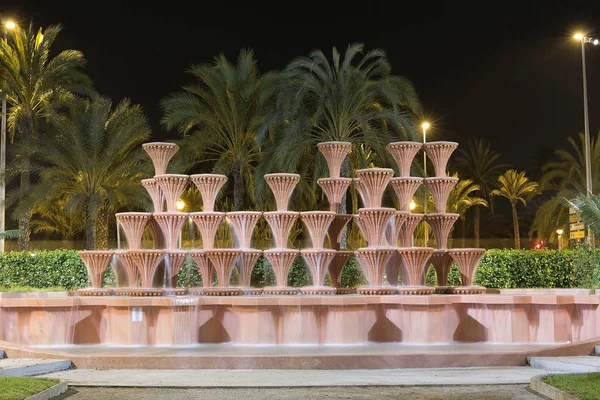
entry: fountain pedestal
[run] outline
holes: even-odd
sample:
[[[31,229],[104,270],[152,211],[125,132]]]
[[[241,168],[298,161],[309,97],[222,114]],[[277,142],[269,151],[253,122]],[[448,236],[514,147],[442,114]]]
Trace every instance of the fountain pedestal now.
[[[294,261],[299,254],[299,250],[284,248],[273,248],[275,249],[264,250],[263,254],[269,261],[275,273],[277,286],[273,287],[266,287],[263,289],[263,293],[269,295],[296,295],[299,289],[287,286],[289,271]]]
[[[365,248],[359,248],[355,253],[363,271],[365,278],[370,285],[357,288],[357,293],[365,295],[387,295],[396,293],[396,288],[387,286],[382,286],[384,269],[389,259],[395,251],[395,249],[382,247],[378,248],[369,247]]]
[[[213,212],[216,198],[219,191],[227,181],[227,177],[225,175],[215,174],[196,174],[190,176],[190,181],[193,182],[200,192],[203,202],[203,211],[208,212]]]
[[[366,169],[360,169],[356,171],[357,178],[359,182],[359,186],[364,193],[363,201],[365,202],[365,208],[381,208],[383,194],[394,173],[392,169],[386,168],[368,168]]]
[[[166,249],[179,249],[179,239],[182,228],[188,220],[188,214],[179,212],[166,212],[164,213],[154,213],[153,217],[159,226],[164,236]]]
[[[319,249],[324,247],[324,240],[331,223],[332,223],[335,218],[335,213],[326,211],[314,211],[310,212],[301,212],[300,215],[301,219],[308,229],[312,243],[312,247]]]
[[[307,264],[311,272],[313,282],[312,286],[303,287],[300,289],[303,294],[320,295],[331,295],[336,294],[336,287],[325,286],[325,275],[331,262],[336,254],[336,250],[322,249],[304,249],[300,251]]]
[[[452,257],[448,254],[447,250],[435,250],[431,257],[429,261],[433,265],[436,272],[436,283],[437,285],[435,289],[435,294],[446,294],[450,293],[452,288],[448,287],[448,275],[452,266],[453,261]]]
[[[251,287],[251,278],[253,269],[256,263],[262,254],[262,250],[246,248],[241,248],[241,253],[237,261],[237,265],[239,273],[241,290],[244,295],[257,295],[263,292],[262,288]]]
[[[152,288],[152,283],[156,269],[163,260],[165,256],[164,250],[143,250],[131,250],[127,251],[127,257],[122,259],[130,258],[128,261],[133,263],[137,269],[138,273],[141,278],[141,287],[120,288],[114,292],[118,295],[137,296],[159,296],[164,294],[164,290],[161,288]]]
[[[410,177],[410,170],[413,160],[415,156],[422,147],[422,144],[418,142],[402,141],[404,142],[393,142],[388,144],[387,147],[388,152],[392,155],[398,165],[400,177]]]
[[[480,294],[485,293],[485,288],[480,286],[472,286],[473,279],[479,263],[486,251],[485,249],[477,248],[462,248],[460,249],[451,249],[447,251],[450,256],[456,263],[461,274],[462,282],[462,286],[452,288],[452,293],[459,294]]]
[[[300,179],[300,175],[296,174],[282,173],[275,173],[273,174],[266,174],[264,178],[274,194],[277,206],[277,211],[287,211],[290,197],[295,187]]]
[[[189,183],[189,176],[181,174],[165,174],[161,175],[156,175],[154,178],[156,182],[160,187],[165,197],[167,212],[177,212],[177,202],[180,198],[183,191]]]
[[[459,178],[455,177],[434,177],[432,178],[424,178],[424,183],[431,193],[434,199],[436,205],[436,209],[437,213],[445,213],[446,211],[447,200],[452,190],[459,180]]]
[[[429,287],[424,285],[424,272],[428,265],[429,260],[434,251],[434,248],[422,247],[411,247],[407,248],[398,248],[398,252],[402,259],[403,270],[402,273],[402,280],[403,286],[398,286],[398,294],[422,295],[431,294],[435,291],[435,287]]]
[[[202,244],[204,249],[213,249],[215,236],[219,227],[221,224],[226,214],[223,212],[196,212],[188,214],[197,227],[202,237]]]
[[[142,144],[142,147],[150,157],[153,163],[155,170],[155,175],[159,175],[166,174],[167,167],[169,162],[175,153],[177,152],[179,148],[176,144],[172,143],[158,142],[151,142],[149,143]]]
[[[448,161],[451,155],[458,146],[458,143],[454,142],[440,141],[425,143],[423,147],[432,163],[434,167],[435,175],[437,177],[444,177],[446,174],[446,169]]]
[[[433,213],[431,214],[426,214],[425,217],[426,222],[430,225],[433,231],[436,241],[438,249],[447,249],[447,245],[449,234],[454,224],[459,218],[459,214],[447,213]]]
[[[234,230],[234,233],[238,241],[238,247],[242,249],[251,248],[252,233],[256,225],[262,216],[262,212],[250,211],[242,211],[238,212],[230,212],[226,213],[226,217],[229,221]]]
[[[330,248],[340,251],[341,249],[341,243],[342,233],[344,229],[352,218],[352,215],[348,214],[336,214],[328,229],[328,234],[330,241]]]
[[[299,214],[298,212],[286,211],[276,211],[274,212],[265,212],[263,215],[265,219],[268,223],[271,229],[275,243],[275,248],[287,248],[288,239],[291,229],[298,218]]]
[[[102,288],[104,275],[114,256],[114,251],[96,250],[94,251],[81,251],[77,253],[81,258],[86,266],[89,275],[91,280],[92,287],[80,289],[76,292],[81,296],[103,296],[112,294],[112,289],[106,288]]]
[[[390,185],[393,189],[398,199],[400,205],[399,209],[402,211],[410,212],[410,203],[414,196],[416,191],[423,182],[423,178],[417,177],[395,177],[390,180]]]
[[[400,239],[400,247],[409,247],[413,246],[413,239],[414,231],[417,226],[424,216],[424,214],[410,213],[404,219],[404,223],[399,237]]]
[[[329,265],[329,272],[331,284],[333,286],[336,288],[336,294],[352,294],[356,292],[354,288],[345,288],[341,287],[341,281],[343,270],[351,256],[354,254],[352,251],[336,251],[336,253]]]
[[[117,220],[124,230],[129,250],[137,250],[141,248],[141,241],[144,230],[146,226],[152,217],[151,213],[133,212],[128,212],[124,213],[118,213],[115,215]]]
[[[324,157],[327,163],[329,171],[329,177],[336,178],[340,177],[341,166],[346,156],[350,150],[353,145],[349,142],[339,142],[334,141],[330,142],[322,142],[317,144],[318,149]]]
[[[205,288],[204,293],[205,295],[218,296],[229,296],[242,294],[241,288],[237,287],[230,287],[229,284],[231,273],[237,260],[241,253],[241,250],[237,249],[214,249],[205,251],[206,255],[213,265],[217,273],[217,287]]]
[[[369,247],[373,247],[388,246],[385,235],[386,228],[390,220],[395,215],[396,210],[392,208],[360,208],[354,218],[362,232],[364,238],[367,242]]]
[[[331,212],[340,213],[341,204],[343,197],[347,190],[352,180],[351,178],[321,178],[316,181],[327,197],[329,202]]]

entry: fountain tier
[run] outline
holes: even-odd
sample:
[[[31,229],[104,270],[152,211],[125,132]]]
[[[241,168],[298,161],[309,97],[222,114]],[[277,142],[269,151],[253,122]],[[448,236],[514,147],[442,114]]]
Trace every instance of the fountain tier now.
[[[366,195],[366,199],[368,200],[368,204],[365,204],[365,208],[377,208],[381,207],[383,194],[387,185],[393,176],[394,173],[392,169],[386,168],[370,168],[366,169],[361,169],[356,171],[357,177]]]
[[[125,213],[118,213],[115,215],[117,220],[124,230],[126,236],[129,250],[137,250],[141,248],[141,243],[142,235],[146,226],[151,218],[151,213],[133,212],[127,212]]]
[[[448,284],[448,276],[453,262],[452,257],[448,254],[447,250],[435,250],[430,259],[429,263],[433,264],[434,268],[436,272],[436,279],[437,285],[440,289],[436,288],[436,293],[446,293]]]
[[[432,178],[425,178],[424,183],[431,193],[434,199],[436,206],[436,211],[439,213],[445,213],[446,209],[447,201],[450,193],[459,180],[459,178],[455,177],[434,177]]]
[[[166,244],[166,240],[161,227],[153,217],[148,222],[146,226],[152,237],[153,243],[153,248],[158,249],[165,248]]]
[[[367,242],[369,247],[376,247],[388,245],[385,239],[385,231],[389,221],[395,215],[396,210],[392,208],[366,208],[358,210],[358,214],[354,216],[354,218],[362,232],[363,236]]]
[[[402,211],[396,211],[393,218],[391,218],[387,226],[385,231],[386,235],[386,239],[389,245],[393,247],[397,247],[398,240],[403,230],[404,223],[410,212]]]
[[[446,176],[446,169],[449,158],[454,151],[458,147],[458,143],[454,142],[439,141],[437,142],[430,142],[423,145],[424,148],[431,161],[434,166],[435,174],[436,177],[442,177]]]
[[[387,144],[387,149],[394,158],[398,166],[399,170],[399,177],[409,177],[412,163],[415,156],[422,147],[422,143],[405,141],[403,142],[395,142]]]
[[[165,256],[165,252],[162,250],[130,250],[128,252],[130,256],[137,268],[141,279],[141,287],[144,289],[152,288],[152,283],[154,276],[154,274],[158,266],[163,260]]]
[[[384,268],[389,259],[396,250],[392,248],[358,248],[355,252],[369,286],[359,288],[358,291],[361,294],[392,294],[396,291],[393,287],[382,287]]]
[[[250,248],[251,246],[252,233],[257,223],[262,216],[262,212],[250,211],[242,211],[238,212],[230,212],[226,213],[226,217],[233,227],[236,236],[238,240],[238,247],[243,249]]]
[[[241,288],[233,288],[229,287],[230,276],[237,260],[241,253],[240,249],[214,249],[212,250],[206,250],[205,253],[208,258],[212,263],[217,273],[217,281],[218,288],[208,289],[203,290],[205,295],[241,295]]]
[[[401,257],[403,269],[402,274],[402,282],[404,286],[398,287],[399,294],[410,294],[417,295],[432,294],[436,288],[424,286],[424,273],[428,266],[429,260],[434,251],[434,248],[422,247],[410,247],[408,248],[400,248],[397,250]]]
[[[413,244],[413,237],[414,231],[417,226],[424,216],[424,214],[411,213],[405,216],[403,227],[400,233],[400,243],[401,247],[411,247]]]
[[[341,282],[342,274],[343,270],[349,259],[354,253],[351,251],[336,251],[334,256],[330,263],[328,268],[330,277],[331,284],[337,288],[341,288]]]
[[[329,202],[331,212],[339,213],[341,208],[341,204],[343,197],[347,190],[352,180],[351,178],[321,178],[316,181],[327,197]]]
[[[287,211],[290,197],[295,187],[300,179],[300,175],[296,174],[282,173],[266,174],[264,178],[274,194],[277,206],[277,211]]]
[[[315,211],[313,212],[301,212],[300,217],[308,229],[311,239],[313,248],[317,248],[319,249],[324,247],[324,240],[331,223],[335,217],[335,212],[319,211]]]
[[[216,198],[219,191],[227,181],[227,177],[225,175],[215,174],[198,174],[190,176],[190,181],[194,183],[201,195],[203,202],[203,211],[208,212],[213,212]]]
[[[168,261],[167,276],[167,285],[172,288],[176,286],[176,282],[173,282],[174,278],[179,274],[180,269],[188,254],[188,252],[184,250],[166,250],[166,260]]]
[[[167,212],[165,213],[154,213],[153,217],[162,230],[166,244],[166,249],[175,249],[179,248],[178,241],[183,226],[188,220],[188,214],[177,212]]]
[[[154,212],[163,212],[164,210],[165,198],[161,188],[157,183],[155,179],[143,179],[141,182],[149,194],[151,198],[153,204]]]
[[[239,273],[240,279],[240,286],[247,288],[251,286],[251,278],[253,269],[256,263],[262,254],[262,250],[252,249],[240,249],[241,253],[237,261],[237,265]]]
[[[172,143],[156,142],[142,144],[142,147],[147,153],[150,157],[153,163],[155,170],[155,175],[159,175],[166,174],[167,167],[169,162],[173,156],[178,150],[179,148],[176,144]]]
[[[275,248],[281,249],[282,248],[287,248],[288,238],[292,227],[298,218],[299,214],[298,212],[284,211],[277,211],[275,212],[266,212],[263,214],[271,229],[275,243]]]
[[[210,249],[214,248],[214,241],[216,233],[226,214],[223,212],[197,212],[188,214],[197,227],[200,232],[202,239],[202,244],[204,249]]]
[[[393,189],[398,199],[400,207],[398,208],[402,211],[410,211],[410,203],[412,200],[416,191],[419,187],[423,181],[423,178],[417,177],[395,177],[390,180],[390,185]]]
[[[309,294],[335,294],[337,290],[333,287],[325,287],[325,275],[331,262],[336,254],[336,250],[320,249],[304,249],[300,251],[307,264],[311,272],[313,282],[313,286],[309,287],[305,287],[301,289],[302,293]]]
[[[329,177],[336,178],[340,177],[341,166],[346,156],[350,150],[353,145],[349,142],[337,142],[334,141],[330,142],[323,142],[317,144],[318,149],[324,157],[327,163],[329,171]]]
[[[298,289],[287,286],[289,270],[300,251],[294,249],[278,248],[266,250],[263,253],[270,263],[274,271],[276,278],[277,287],[264,287],[263,292],[267,294],[294,295],[298,293]]]
[[[104,275],[114,256],[114,251],[108,251],[97,250],[93,251],[80,251],[78,254],[85,264],[92,283],[92,288],[97,289],[102,288]],[[110,294],[111,290],[105,290],[103,291],[96,291],[96,294]],[[90,290],[86,288],[86,292],[90,292]]]
[[[459,218],[459,214],[447,213],[433,213],[431,214],[426,214],[425,217],[426,222],[430,225],[432,229],[435,236],[438,249],[447,249],[448,236],[454,224],[457,220]]]
[[[348,214],[336,214],[335,218],[330,225],[328,232],[331,248],[337,250],[341,250],[341,243],[342,233],[348,222],[352,219],[352,215]]]
[[[367,206],[371,203],[368,192],[367,192],[363,182],[358,178],[354,178],[353,177],[352,182],[354,186],[358,192],[362,201],[364,207],[369,207]]]
[[[189,253],[191,258],[196,262],[200,274],[202,279],[203,288],[208,288],[213,286],[214,282],[214,270],[211,261],[207,257],[204,250],[191,250]]]
[[[448,253],[456,263],[461,274],[462,282],[462,287],[453,288],[453,292],[459,294],[479,294],[485,292],[485,288],[478,286],[472,286],[473,278],[476,272],[479,263],[486,251],[485,249],[475,248],[464,248],[460,249],[454,249],[448,250]]]
[[[125,272],[127,278],[128,288],[135,288],[139,287],[139,276],[137,268],[133,259],[130,253],[124,249],[120,251],[116,251],[115,254],[119,260]]]
[[[183,191],[189,182],[189,175],[173,174],[165,174],[163,175],[156,175],[154,178],[162,190],[164,194],[168,212],[177,212],[177,203]]]

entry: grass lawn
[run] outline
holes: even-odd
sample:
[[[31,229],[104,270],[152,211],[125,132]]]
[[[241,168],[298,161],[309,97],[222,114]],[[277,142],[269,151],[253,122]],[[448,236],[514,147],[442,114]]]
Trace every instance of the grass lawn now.
[[[46,380],[22,377],[0,377],[0,400],[22,400],[40,392],[57,384],[59,382],[55,380]]]
[[[34,288],[36,287],[26,286],[15,286],[11,287],[0,287],[0,292],[64,292],[65,290],[64,288],[60,287]]]
[[[570,393],[579,397],[583,400],[593,400],[600,399],[600,373],[585,373],[587,374],[573,375],[552,375],[545,378],[544,382],[559,389]]]

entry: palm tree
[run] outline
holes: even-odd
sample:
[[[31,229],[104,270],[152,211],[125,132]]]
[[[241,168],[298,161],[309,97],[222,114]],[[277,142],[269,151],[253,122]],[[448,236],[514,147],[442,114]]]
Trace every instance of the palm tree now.
[[[519,224],[516,206],[519,201],[524,205],[526,205],[527,200],[535,195],[539,186],[536,182],[533,182],[528,179],[523,171],[519,172],[513,169],[510,169],[498,177],[497,189],[492,190],[491,194],[494,196],[501,196],[507,198],[511,203],[513,222],[514,231],[515,249],[521,249],[520,242]]]
[[[84,231],[85,227],[85,215],[80,211],[74,213],[64,212],[67,207],[67,202],[65,198],[50,197],[38,204],[33,210],[33,216],[31,221],[31,225],[33,232],[60,236],[64,240],[72,240],[78,235]]]
[[[8,126],[11,137],[21,141],[37,141],[39,134],[39,124],[56,115],[63,102],[74,98],[75,94],[88,94],[92,82],[81,70],[86,63],[82,52],[74,50],[65,50],[52,57],[52,46],[61,29],[60,25],[50,26],[44,30],[35,30],[31,24],[26,30],[17,27],[9,32],[8,38],[0,41],[0,87],[6,94],[8,106]],[[30,188],[33,153],[20,152],[14,162],[20,173],[19,197],[24,199]],[[18,217],[21,234],[18,247],[22,250],[27,249],[29,240],[31,210],[23,209]],[[27,149],[31,147],[25,146],[20,149]]]
[[[314,50],[306,57],[297,58],[291,62],[276,81],[275,100],[269,111],[269,117],[260,137],[261,144],[270,141],[265,151],[273,157],[265,156],[266,161],[260,173],[276,171],[308,172],[311,184],[316,182],[316,178],[326,174],[325,163],[317,154],[316,144],[325,141],[345,141],[353,143],[353,151],[358,151],[360,144],[378,156],[378,165],[390,164],[391,158],[385,148],[390,141],[416,138],[415,124],[416,116],[420,111],[419,101],[412,84],[405,78],[391,75],[391,68],[384,51],[379,49],[368,51],[363,56],[364,44],[349,44],[343,57],[334,46],[330,59],[320,50]],[[342,176],[349,176],[349,165],[348,157],[342,166]]]
[[[568,209],[564,200],[578,198],[580,194],[586,192],[585,173],[584,136],[581,132],[576,138],[570,136],[567,140],[569,149],[559,149],[554,152],[555,159],[543,166],[540,184],[541,190],[549,195],[544,203],[538,208],[530,232],[530,236],[536,232],[538,236],[554,238],[556,229],[567,225],[569,216]],[[598,146],[599,135],[591,138],[590,143],[592,186],[592,193],[598,194],[600,187],[600,146]]]
[[[113,108],[110,99],[95,96],[92,100],[81,102],[73,107],[68,114],[54,123],[57,136],[42,142],[40,152],[48,166],[40,173],[40,182],[34,186],[26,200],[17,206],[17,213],[24,209],[29,209],[53,193],[65,197],[67,206],[65,211],[73,213],[80,211],[85,215],[86,248],[92,249],[97,247],[96,233],[99,214],[132,205],[145,206],[147,202],[147,194],[140,182],[148,166],[140,144],[149,138],[151,131],[147,120],[140,106],[131,104],[127,98]]]
[[[483,198],[476,196],[477,193],[481,192],[479,185],[473,183],[473,181],[469,179],[463,179],[458,182],[449,195],[447,203],[447,212],[452,213],[456,213],[460,215],[462,235],[462,247],[465,247],[465,225],[467,212],[470,208],[479,206],[488,207],[488,202]]]
[[[509,165],[497,163],[501,154],[492,149],[488,139],[469,139],[468,146],[468,151],[459,147],[460,157],[456,157],[456,164],[459,169],[461,177],[471,180],[473,184],[477,185],[483,199],[488,201],[491,211],[494,211],[493,199],[491,195],[492,189],[500,173],[506,169]],[[474,213],[475,213],[473,226],[474,230],[475,247],[479,247],[481,210],[479,205],[474,205]]]
[[[565,201],[567,207],[571,207],[575,209],[576,214],[580,216],[586,227],[589,227],[595,236],[600,236],[600,197],[596,195],[588,196],[584,194],[580,194],[576,200],[569,200]]]
[[[262,95],[264,84],[272,78],[272,73],[260,76],[253,50],[241,50],[235,66],[222,54],[216,57],[213,64],[192,65],[189,72],[197,82],[184,86],[182,91],[170,95],[160,102],[164,112],[161,122],[168,129],[176,128],[184,137],[182,149],[188,166],[192,168],[205,161],[214,161],[213,172],[233,176],[234,210],[239,211],[243,209],[246,196],[253,202],[253,169],[259,158],[260,151],[256,141],[257,132],[264,119]]]

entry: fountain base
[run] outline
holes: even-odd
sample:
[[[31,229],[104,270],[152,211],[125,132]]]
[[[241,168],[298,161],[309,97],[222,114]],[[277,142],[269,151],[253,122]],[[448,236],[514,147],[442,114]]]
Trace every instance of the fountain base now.
[[[453,292],[453,288],[455,287],[449,286],[436,286],[435,289],[434,294],[452,294]]]
[[[304,287],[300,288],[300,292],[304,295],[335,295],[337,291],[336,288],[328,286],[306,286],[308,287]]]
[[[189,288],[187,289],[189,295],[200,296],[204,295],[204,290],[208,288],[200,287],[195,287],[193,288]]]
[[[294,287],[280,286],[274,286],[270,287],[264,287],[263,290],[263,294],[268,295],[297,295],[299,291],[299,289]]]
[[[361,295],[392,295],[396,293],[396,288],[389,286],[364,286],[356,288],[356,292]]]
[[[77,292],[76,292],[78,296],[108,296],[113,294],[113,289],[103,288],[84,288],[77,290]]]
[[[243,295],[254,296],[261,295],[263,292],[263,288],[247,287],[242,287],[242,293]]]
[[[478,286],[459,286],[457,287],[452,287],[450,293],[453,294],[465,295],[476,294],[481,294],[485,293],[486,289],[484,287]]]
[[[435,287],[423,286],[398,286],[397,291],[399,295],[430,295],[434,293],[436,289]]]
[[[356,288],[349,288],[340,287],[336,288],[336,295],[342,295],[355,294],[357,293]]]
[[[164,295],[169,296],[182,296],[186,294],[186,288],[164,288]]]
[[[203,295],[208,296],[237,296],[242,295],[242,289],[238,287],[213,287],[209,288],[204,288]]]
[[[129,296],[138,297],[159,296],[164,296],[164,289],[160,288],[115,288],[114,291],[116,296]]]

